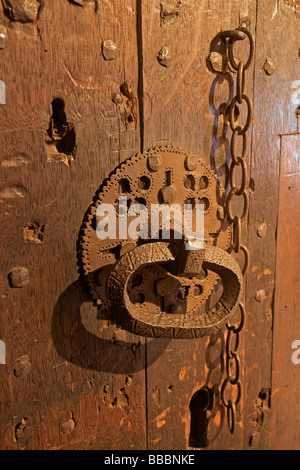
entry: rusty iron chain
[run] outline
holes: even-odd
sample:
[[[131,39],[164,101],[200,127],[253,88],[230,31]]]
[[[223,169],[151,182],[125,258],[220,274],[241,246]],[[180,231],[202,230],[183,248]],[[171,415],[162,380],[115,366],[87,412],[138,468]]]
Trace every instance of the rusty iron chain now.
[[[247,161],[247,133],[252,122],[253,112],[253,106],[250,98],[245,92],[245,72],[250,66],[252,62],[254,54],[254,39],[250,31],[246,28],[238,28],[234,31],[225,31],[221,36],[224,41],[228,41],[228,59],[232,69],[237,73],[236,86],[236,95],[232,100],[229,109],[229,121],[232,132],[230,151],[231,155],[231,162],[229,178],[230,184],[230,190],[226,199],[225,205],[227,220],[233,225],[233,243],[228,251],[238,253],[243,252],[244,256],[244,266],[242,270],[244,276],[249,268],[250,257],[248,249],[242,242],[242,222],[248,218],[249,204]],[[227,418],[229,430],[233,435],[235,430],[237,418],[236,411],[242,396],[242,387],[240,377],[241,363],[238,351],[240,340],[240,334],[244,326],[246,311],[243,303],[239,303],[239,307],[241,316],[239,324],[233,325],[228,322],[226,326],[228,331],[226,341],[226,375],[221,388],[221,400],[224,406],[227,410]],[[245,64],[234,57],[233,48],[236,41],[244,40],[247,36],[249,40],[250,46],[249,56]],[[241,216],[233,214],[232,205],[233,196],[243,196],[243,211]],[[247,118],[244,127],[239,126],[236,116],[239,116],[239,107],[244,101],[247,106]],[[238,136],[242,136],[242,152],[241,156],[237,156],[237,142]],[[235,176],[238,169],[241,174],[241,185],[237,186],[235,180]],[[230,385],[235,398],[226,398],[229,392],[227,390]]]

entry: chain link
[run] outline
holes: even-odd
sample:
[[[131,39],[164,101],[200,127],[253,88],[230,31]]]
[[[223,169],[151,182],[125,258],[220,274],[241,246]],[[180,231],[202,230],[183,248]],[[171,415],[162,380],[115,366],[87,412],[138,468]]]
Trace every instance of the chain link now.
[[[239,157],[236,156],[236,144],[238,132],[239,128],[236,128],[233,132],[231,142],[231,150],[230,148],[231,153],[231,157],[233,161],[233,162],[237,163]],[[248,145],[248,141],[247,134],[243,134],[245,135],[242,135],[243,141],[243,149],[242,154],[240,158],[245,159],[246,157]]]
[[[235,188],[235,194],[236,196],[240,196],[245,192],[247,181],[247,165],[245,160],[240,157],[237,157],[237,160],[232,162],[230,169],[230,179],[231,189]],[[235,184],[234,176],[235,168],[239,166],[240,166],[242,170],[242,183],[240,187],[241,188],[237,188]]]
[[[254,54],[254,39],[251,33],[247,28],[243,27],[239,27],[235,32],[242,32],[248,37],[250,46],[250,50],[248,59],[245,65],[244,66],[244,70],[247,70],[250,66],[252,62]],[[229,40],[228,47],[228,55],[230,63],[233,69],[237,71],[238,70],[240,61],[236,62],[233,51],[233,46],[236,40],[234,36],[235,35],[231,35]]]
[[[249,210],[248,176],[246,159],[247,155],[247,133],[252,122],[253,112],[253,106],[250,98],[245,92],[245,72],[251,64],[254,54],[254,40],[250,31],[245,28],[239,28],[234,31],[227,31],[221,34],[223,40],[228,40],[228,58],[232,69],[237,72],[236,89],[236,96],[233,98],[229,108],[229,121],[232,132],[231,147],[230,186],[230,190],[227,196],[225,205],[227,220],[233,225],[233,243],[231,247],[228,251],[238,253],[243,252],[245,258],[242,272],[244,276],[248,269],[250,261],[250,257],[248,249],[242,242],[242,222],[247,219]],[[233,325],[228,322],[226,326],[228,331],[226,341],[226,377],[223,382],[221,389],[221,400],[224,406],[227,410],[227,420],[230,433],[234,433],[237,419],[236,414],[236,410],[241,400],[242,392],[242,387],[240,379],[241,362],[238,351],[240,340],[240,334],[244,325],[246,312],[243,302],[239,306],[241,315],[239,324]],[[242,40],[248,37],[250,45],[249,56],[245,64],[234,57],[233,51],[234,43],[238,40]],[[232,200],[233,196],[242,196],[244,202],[242,216],[234,215],[232,209]],[[235,117],[240,114],[238,105],[242,105],[244,101],[247,105],[247,118],[244,127],[239,126]],[[237,142],[237,136],[242,136],[243,142],[242,156],[237,156],[236,152]],[[227,399],[228,391],[229,386],[236,389],[236,399]],[[235,177],[238,166],[241,173],[241,182],[240,186],[236,186]]]
[[[245,94],[245,74],[244,65],[242,61],[239,63],[239,67],[237,73],[237,100],[239,104],[242,104],[243,98],[243,94]]]
[[[240,188],[234,187],[229,191],[226,201],[226,210],[227,218],[230,223],[234,223],[234,218],[235,216],[233,215],[231,206],[232,202],[233,195],[236,195],[238,191],[239,192]],[[243,196],[244,202],[243,212],[241,218],[240,216],[241,221],[243,221],[247,218],[248,214],[249,206],[249,196],[247,191],[246,189],[240,194]]]
[[[233,131],[237,131],[238,135],[244,135],[248,130],[252,122],[253,110],[252,102],[251,101],[247,94],[242,94],[242,101],[246,101],[248,109],[247,120],[245,125],[242,129],[240,126],[235,126],[236,122],[235,120],[234,113],[236,109],[238,100],[238,96],[234,97],[230,106],[229,113],[229,120],[232,132]]]
[[[233,224],[233,233],[234,249],[235,253],[239,253],[241,248],[241,229],[242,231],[241,223],[241,219],[239,216],[235,216]]]

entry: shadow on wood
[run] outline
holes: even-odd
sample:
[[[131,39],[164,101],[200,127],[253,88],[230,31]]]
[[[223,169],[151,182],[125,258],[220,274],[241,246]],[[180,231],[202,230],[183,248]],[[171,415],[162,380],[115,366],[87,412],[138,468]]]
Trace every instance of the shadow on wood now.
[[[88,331],[85,327],[82,322],[80,310],[82,303],[92,302],[81,279],[71,284],[61,295],[57,301],[53,312],[52,327],[52,338],[57,351],[66,360],[83,368],[112,373],[121,374],[125,374],[139,371],[145,369],[145,343],[141,342],[139,337],[128,334],[129,338],[135,338],[135,341],[129,342],[119,340],[115,341],[97,336]],[[155,353],[151,358],[153,364],[161,355],[169,343],[162,339],[154,339],[155,343]]]

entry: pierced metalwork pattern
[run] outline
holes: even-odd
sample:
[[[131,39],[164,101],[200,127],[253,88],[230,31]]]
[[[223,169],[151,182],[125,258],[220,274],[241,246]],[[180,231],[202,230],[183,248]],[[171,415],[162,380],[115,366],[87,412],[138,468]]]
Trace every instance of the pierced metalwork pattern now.
[[[183,150],[169,146],[155,149],[132,157],[120,165],[101,186],[86,214],[81,232],[79,256],[81,268],[86,279],[92,296],[102,312],[109,313],[111,319],[119,326],[139,334],[150,336],[165,336],[188,337],[202,336],[220,328],[228,316],[241,291],[241,280],[235,260],[225,252],[231,245],[231,228],[228,221],[220,219],[219,214],[225,200],[225,191],[214,174],[202,159]],[[127,195],[129,205],[138,202],[145,204],[148,209],[154,204],[188,204],[205,203],[205,237],[207,241],[203,263],[203,268],[197,275],[184,276],[176,271],[176,262],[183,247],[182,240],[176,240],[172,234],[170,240],[161,241],[121,239],[111,240],[100,240],[96,233],[97,220],[96,213],[97,207],[102,203],[111,203],[117,208],[119,195]],[[229,296],[226,281],[230,278],[233,284]],[[230,266],[229,270],[224,266],[224,258]],[[219,283],[222,276],[223,294]],[[133,218],[128,217],[128,226]],[[219,260],[222,252],[223,261]]]

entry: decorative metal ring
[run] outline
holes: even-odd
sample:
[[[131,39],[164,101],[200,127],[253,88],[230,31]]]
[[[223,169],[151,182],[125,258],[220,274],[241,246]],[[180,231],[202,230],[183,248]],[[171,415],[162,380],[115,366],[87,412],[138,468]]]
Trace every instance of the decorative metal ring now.
[[[251,33],[247,28],[241,27],[236,29],[246,34],[249,40],[250,46],[249,58],[244,66],[244,70],[247,70],[251,64],[253,59],[254,53],[254,39]],[[235,41],[234,39],[230,39],[228,46],[228,54],[230,62],[232,67],[237,71],[240,64],[236,62],[233,51],[233,46]]]
[[[248,109],[247,119],[246,123],[243,128],[240,126],[235,126],[234,119],[234,111],[236,104],[238,102],[238,98],[236,95],[233,99],[229,109],[229,120],[232,131],[237,130],[238,135],[243,135],[248,131],[252,121],[253,111],[253,106],[251,101],[247,94],[243,94],[242,97],[242,101],[246,101]]]
[[[247,180],[247,168],[246,161],[240,157],[237,157],[237,162],[232,162],[230,169],[230,180],[231,188],[236,190],[235,193],[236,196],[239,196],[243,194],[246,188]],[[240,188],[236,187],[234,177],[234,171],[237,166],[241,166],[242,170],[242,182]]]
[[[236,189],[238,188],[232,188],[229,193],[227,197],[226,204],[226,211],[227,217],[229,222],[232,223],[234,222],[234,217],[231,210],[231,202],[233,195],[236,195]],[[244,200],[244,204],[243,213],[241,217],[240,216],[241,221],[246,220],[244,219],[248,216],[249,204],[249,196],[247,190],[242,193]]]
[[[234,162],[237,163],[238,159],[235,152],[236,152],[236,148],[235,150],[236,144],[236,138],[238,134],[240,127],[236,127],[238,128],[234,129],[231,140],[231,157]],[[240,158],[245,159],[247,151],[248,138],[246,133],[244,134],[242,134],[243,140],[243,147],[242,154]]]

